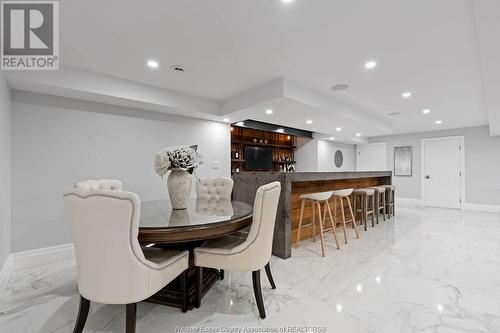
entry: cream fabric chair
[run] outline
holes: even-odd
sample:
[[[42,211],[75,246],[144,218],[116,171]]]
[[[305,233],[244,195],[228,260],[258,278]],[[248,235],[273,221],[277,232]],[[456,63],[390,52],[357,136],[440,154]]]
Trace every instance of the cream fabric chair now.
[[[200,181],[196,183],[196,191],[198,199],[209,200],[231,200],[231,196],[234,183],[232,179],[228,178],[218,177],[208,177],[210,178],[205,178]]]
[[[127,325],[126,332],[135,332],[136,303],[150,297],[181,274],[181,284],[184,288],[189,255],[187,251],[177,251],[152,248],[142,249],[137,239],[141,208],[140,198],[135,193],[108,189],[96,189],[100,182],[87,181],[75,184],[75,191],[64,195],[64,202],[68,220],[70,224],[76,255],[78,288],[81,296],[79,313],[74,332],[82,332],[89,311],[90,301],[107,304],[127,304]],[[187,300],[183,299],[183,310],[187,308]],[[116,187],[106,183],[104,187],[108,188]]]
[[[273,236],[277,209],[281,190],[281,186],[279,182],[274,182],[269,184],[262,186],[257,190],[254,204],[253,217],[253,221],[247,238],[231,235],[208,241],[194,250],[194,260],[196,268],[196,306],[199,307],[201,296],[202,267],[214,268],[224,270],[252,271],[254,292],[261,319],[266,317],[261,291],[260,278],[260,270],[265,267],[269,280],[274,290],[276,288],[270,270],[269,263],[271,256]]]

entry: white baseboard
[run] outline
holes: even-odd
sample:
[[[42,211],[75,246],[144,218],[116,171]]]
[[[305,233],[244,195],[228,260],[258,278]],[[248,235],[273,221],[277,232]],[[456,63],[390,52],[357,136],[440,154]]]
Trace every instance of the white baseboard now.
[[[472,203],[465,203],[463,206],[463,210],[479,211],[483,212],[500,213],[500,205],[477,204]]]
[[[424,205],[421,199],[408,198],[404,198],[396,197],[395,200],[395,204],[409,205],[418,206],[424,206]]]
[[[73,243],[66,244],[26,251],[17,252],[10,254],[0,273],[0,299],[2,296],[3,292],[11,274],[15,270],[21,270],[27,268],[53,263],[66,260],[70,260],[75,258]]]

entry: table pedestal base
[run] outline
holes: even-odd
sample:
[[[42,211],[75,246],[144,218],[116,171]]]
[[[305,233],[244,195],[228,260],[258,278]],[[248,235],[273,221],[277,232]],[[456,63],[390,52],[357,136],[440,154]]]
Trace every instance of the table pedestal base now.
[[[144,301],[153,303],[182,308],[180,282],[180,278],[178,277],[158,292],[146,300]],[[202,291],[202,298],[222,276],[218,270],[209,268],[203,268],[203,275],[201,293]],[[187,274],[187,309],[192,310],[195,303],[195,271],[194,267],[189,267]]]

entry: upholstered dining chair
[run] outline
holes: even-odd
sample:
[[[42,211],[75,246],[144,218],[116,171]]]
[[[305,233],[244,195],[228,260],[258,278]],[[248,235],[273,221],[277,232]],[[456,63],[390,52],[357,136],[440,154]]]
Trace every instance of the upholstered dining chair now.
[[[240,237],[234,234],[208,241],[201,246],[194,249],[194,261],[196,274],[196,299],[195,306],[199,307],[201,298],[202,267],[226,270],[247,271],[251,271],[252,275],[253,287],[259,313],[262,320],[266,317],[261,289],[260,272],[264,267],[273,290],[276,288],[271,272],[269,264],[271,256],[275,220],[281,189],[280,181],[261,186],[257,191],[254,203],[253,220],[250,230],[247,237]]]
[[[220,177],[210,177],[202,179],[196,183],[196,191],[198,199],[209,200],[231,200],[231,196],[233,188],[234,183],[232,179],[228,178]]]
[[[178,251],[153,248],[141,248],[137,239],[141,208],[141,201],[137,194],[109,188],[109,183],[96,181],[88,181],[75,184],[74,191],[63,196],[68,221],[70,223],[76,256],[78,289],[80,294],[80,305],[74,332],[82,332],[87,318],[91,301],[104,304],[126,304],[126,333],[135,332],[136,316],[136,304],[154,294],[181,274],[181,287],[184,291],[182,300],[183,310],[187,308],[186,289],[186,271],[188,267],[189,255],[187,251]]]

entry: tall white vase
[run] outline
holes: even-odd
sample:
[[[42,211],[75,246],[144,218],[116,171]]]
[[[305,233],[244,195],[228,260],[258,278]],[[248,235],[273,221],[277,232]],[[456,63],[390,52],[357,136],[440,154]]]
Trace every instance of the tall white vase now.
[[[167,186],[170,198],[171,204],[173,209],[186,209],[190,194],[192,185],[192,177],[190,173],[186,171],[178,169],[173,169],[170,173],[167,179]]]

